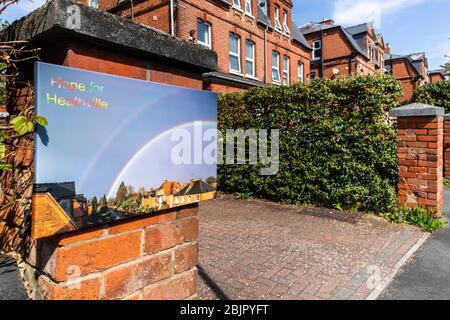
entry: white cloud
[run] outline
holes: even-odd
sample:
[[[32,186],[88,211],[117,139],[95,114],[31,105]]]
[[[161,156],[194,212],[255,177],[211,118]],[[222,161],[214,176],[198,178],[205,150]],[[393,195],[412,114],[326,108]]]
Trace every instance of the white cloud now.
[[[334,4],[333,18],[337,24],[348,25],[353,25],[366,22],[372,22],[376,28],[380,28],[382,17],[385,15],[391,14],[402,9],[416,5],[427,0],[362,0],[358,1],[350,0],[336,0]]]

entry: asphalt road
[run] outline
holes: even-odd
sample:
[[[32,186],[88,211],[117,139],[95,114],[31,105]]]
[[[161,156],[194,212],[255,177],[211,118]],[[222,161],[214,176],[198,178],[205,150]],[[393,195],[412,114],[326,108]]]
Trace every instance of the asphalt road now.
[[[408,265],[404,269],[394,280],[388,288],[383,293],[380,298],[384,300],[450,300],[450,224],[432,235],[417,254],[415,259]],[[445,214],[450,221],[450,188],[445,188]]]
[[[0,300],[26,300],[28,299],[17,265],[16,261],[8,256],[0,255]]]

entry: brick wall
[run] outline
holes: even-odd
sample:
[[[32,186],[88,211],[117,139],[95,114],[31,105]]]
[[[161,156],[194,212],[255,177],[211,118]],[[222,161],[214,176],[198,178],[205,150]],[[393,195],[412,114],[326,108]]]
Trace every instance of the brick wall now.
[[[375,64],[370,60],[360,55],[350,56],[356,51],[350,44],[340,28],[327,29],[323,34],[322,48],[323,64],[323,78],[333,79],[337,77],[351,75],[364,74],[366,75],[378,72],[383,72],[383,68],[376,68]],[[369,48],[369,42],[373,43],[375,40],[374,30],[370,28],[364,39],[366,50]],[[316,32],[305,35],[311,47],[314,40],[320,40],[321,36],[320,32]],[[315,72],[317,78],[320,74],[320,61],[316,61],[316,64],[313,60],[313,65],[310,70]],[[339,70],[339,74],[337,75],[332,71],[336,69]],[[380,45],[380,54],[382,55],[384,49]],[[380,61],[380,66],[383,66],[383,60]]]
[[[238,10],[221,5],[219,1],[193,0],[180,0],[176,11],[175,24],[176,36],[188,41],[191,29],[197,31],[197,19],[210,23],[212,33],[211,37],[212,49],[218,53],[218,70],[225,73],[230,72],[229,45],[229,36],[232,32],[241,38],[240,44],[242,77],[246,79],[245,56],[245,44],[247,39],[255,44],[255,79],[263,82],[266,71],[267,82],[272,83],[272,50],[280,53],[280,74],[282,74],[283,66],[283,56],[287,55],[290,59],[290,83],[296,82],[298,78],[298,63],[303,63],[304,67],[303,75],[305,80],[309,73],[310,61],[310,51],[299,45],[292,43],[291,38],[282,35],[274,31],[269,31],[267,35],[267,66],[264,62],[264,27],[257,24],[257,1],[252,1],[252,12],[254,17],[249,16]],[[169,21],[168,1],[154,0],[146,0],[139,6],[145,6],[146,10],[139,11],[135,5],[135,20],[167,32],[170,28]],[[269,13],[273,22],[274,3],[280,6],[280,12],[287,10],[289,15],[288,24],[292,31],[291,15],[292,5],[285,1],[271,1]],[[129,16],[129,8],[118,7],[110,11],[122,16]],[[211,86],[211,88],[219,88],[224,91],[241,91],[239,87]]]
[[[445,115],[444,118],[444,151],[444,177],[448,179],[450,179],[450,115]]]
[[[443,81],[445,81],[445,79],[443,75],[439,73],[431,73],[429,76],[429,82],[431,83],[435,83]]]
[[[397,59],[390,62],[391,67],[391,71],[395,78],[400,81],[403,89],[403,97],[399,100],[402,102],[411,99],[414,91],[420,84],[420,81],[417,79],[418,75],[411,65],[404,59]]]
[[[31,254],[27,260],[29,264],[26,274],[30,283],[34,284],[33,299],[142,299],[148,300],[161,299],[191,299],[196,296],[198,278],[196,266],[198,261],[198,204],[183,208],[173,209],[154,215],[127,220],[98,228],[60,235],[40,240],[35,243]]]
[[[395,115],[401,114],[397,117],[398,127],[397,139],[398,151],[398,169],[399,173],[398,188],[398,198],[400,206],[413,207],[422,207],[440,214],[443,207],[443,135],[444,131],[443,109],[429,106],[417,105],[410,105],[408,106],[395,109],[390,113]],[[431,110],[427,115],[427,109]]]

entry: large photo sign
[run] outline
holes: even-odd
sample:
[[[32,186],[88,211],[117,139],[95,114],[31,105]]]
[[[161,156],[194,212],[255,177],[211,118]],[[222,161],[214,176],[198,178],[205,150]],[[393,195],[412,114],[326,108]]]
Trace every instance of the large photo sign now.
[[[35,98],[37,115],[47,118],[49,124],[44,127],[37,125],[35,136],[35,176],[32,233],[37,238],[154,212],[213,198],[216,186],[217,104],[217,96],[213,93],[98,73],[43,63],[35,63]]]

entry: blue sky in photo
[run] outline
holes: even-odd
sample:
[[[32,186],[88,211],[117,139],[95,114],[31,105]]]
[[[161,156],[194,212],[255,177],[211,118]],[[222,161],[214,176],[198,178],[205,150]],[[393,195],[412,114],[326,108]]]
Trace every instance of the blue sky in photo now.
[[[293,18],[299,25],[312,21],[316,22],[326,18],[333,18],[336,22],[346,26],[373,21],[378,30],[383,34],[385,41],[390,43],[393,49],[393,53],[405,54],[425,51],[429,59],[429,69],[439,68],[446,60],[445,55],[450,55],[450,8],[450,0],[313,0],[293,0],[294,6]],[[20,0],[19,5],[14,5],[7,9],[2,18],[11,22],[43,4],[46,0]]]
[[[46,183],[75,181],[77,193],[82,193],[89,197],[107,195],[114,195],[121,181],[133,186],[136,190],[141,187],[159,187],[165,179],[181,182],[188,182],[190,178],[205,178],[216,175],[216,164],[176,164],[171,161],[171,149],[180,142],[171,140],[175,127],[190,133],[192,150],[194,146],[194,121],[203,121],[203,131],[216,128],[217,106],[217,97],[215,93],[166,85],[41,63],[37,63],[36,96],[37,113],[46,117],[49,123],[46,127],[48,142],[43,134],[36,138],[35,183]],[[55,93],[58,97],[92,99],[98,98],[108,102],[108,109],[82,107],[62,106],[47,103],[47,92],[52,98]],[[85,83],[88,89],[91,82],[104,87],[103,93],[91,93],[89,89],[83,92],[66,90],[51,85],[51,78]],[[211,143],[199,141],[202,150]]]

